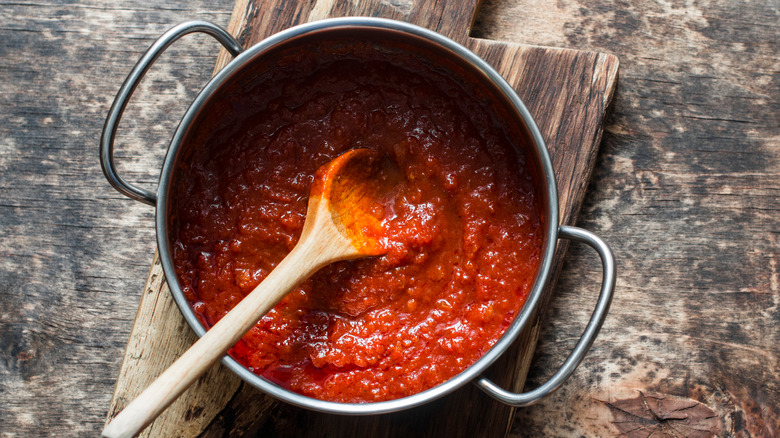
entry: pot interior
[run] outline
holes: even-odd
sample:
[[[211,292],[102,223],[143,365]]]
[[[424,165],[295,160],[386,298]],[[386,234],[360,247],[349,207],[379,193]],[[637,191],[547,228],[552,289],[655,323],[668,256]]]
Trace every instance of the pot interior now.
[[[314,169],[347,150],[358,147],[376,148],[398,160],[428,160],[406,167],[408,179],[429,178],[406,196],[422,191],[434,199],[461,196],[460,207],[442,210],[451,222],[425,223],[436,214],[419,214],[419,220],[408,223],[415,251],[402,251],[390,261],[343,262],[314,275],[272,312],[275,320],[252,330],[279,335],[244,338],[231,352],[226,364],[253,385],[292,403],[319,410],[343,413],[378,413],[410,407],[442,395],[481,373],[509,344],[534,309],[509,306],[511,298],[475,303],[500,283],[514,281],[515,299],[536,303],[547,274],[557,219],[550,162],[528,112],[493,71],[451,42],[424,30],[352,25],[294,30],[247,50],[210,83],[185,116],[169,152],[161,179],[158,227],[161,256],[171,289],[189,324],[200,335],[266,275],[294,244],[305,213],[306,198]],[[382,319],[407,319],[407,313],[393,314],[389,302],[402,301],[408,313],[426,301],[425,288],[414,283],[421,277],[430,283],[454,281],[458,273],[439,279],[429,269],[411,270],[405,284],[373,283],[369,278],[407,269],[410,259],[427,257],[426,245],[448,246],[457,237],[467,243],[450,252],[468,252],[470,240],[498,239],[514,246],[471,275],[494,271],[483,283],[473,280],[465,290],[426,304],[429,314],[455,312],[449,339],[440,331],[418,331],[422,323],[395,328],[414,332],[380,347],[385,353],[375,354],[368,345],[350,358],[340,347],[375,335]],[[396,384],[388,398],[329,398],[324,401],[308,393],[307,385],[328,386],[329,372],[348,374],[385,360],[392,348],[404,350],[404,342],[427,336],[425,343],[441,343],[435,354],[453,350],[453,357],[391,374],[392,365],[380,369],[393,382],[411,373],[424,374],[423,383],[440,375],[435,368],[445,368],[462,359],[467,363],[432,385]],[[435,227],[450,229],[477,207],[483,216],[470,222],[469,229],[435,241]],[[309,355],[300,370],[291,369],[292,359],[270,354],[296,351],[322,344],[322,349]],[[494,311],[503,315],[483,324],[496,332],[495,338],[469,341],[479,328],[475,321]],[[331,394],[343,394],[360,383],[345,378]],[[308,306],[313,300],[321,303],[295,322],[298,305]],[[376,287],[393,289],[383,298],[361,292]],[[479,200],[479,190],[500,191],[492,201]],[[504,262],[520,253],[534,262],[510,264]],[[272,373],[263,371],[271,356],[281,363]],[[438,141],[446,145],[435,152],[422,152]],[[262,344],[274,344],[273,352],[256,353]],[[460,259],[449,268],[458,269],[475,259]],[[501,244],[473,251],[500,252]],[[293,386],[303,375],[315,383]],[[516,245],[519,234],[528,239],[528,245]],[[369,321],[356,328],[356,320],[367,315]],[[468,319],[471,329],[457,331]],[[255,258],[255,247],[266,252]],[[363,391],[375,391],[376,387],[368,384]],[[412,210],[426,207],[420,201]],[[334,283],[337,290],[325,292]],[[403,361],[414,359],[400,354]]]

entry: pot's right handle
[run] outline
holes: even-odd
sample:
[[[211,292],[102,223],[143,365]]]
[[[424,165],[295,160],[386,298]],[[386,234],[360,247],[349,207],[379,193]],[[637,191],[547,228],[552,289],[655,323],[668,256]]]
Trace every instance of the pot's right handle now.
[[[515,393],[504,390],[483,376],[474,383],[489,395],[506,404],[517,407],[528,406],[537,402],[557,389],[573,372],[579,364],[589,349],[598,333],[607,314],[611,301],[615,283],[615,266],[614,257],[609,247],[596,235],[580,228],[568,226],[562,226],[558,228],[560,237],[586,243],[597,251],[602,261],[603,273],[602,288],[595,309],[587,326],[575,348],[558,371],[545,383],[536,389],[525,393]]]
[[[102,169],[109,183],[121,193],[135,200],[154,206],[157,198],[156,194],[150,191],[139,188],[127,182],[117,174],[113,160],[113,148],[117,127],[128,102],[140,81],[157,58],[174,42],[185,35],[196,32],[205,33],[213,37],[218,41],[235,57],[243,51],[241,45],[224,29],[214,24],[204,21],[197,20],[182,23],[172,28],[157,39],[138,61],[120,88],[110,109],[104,126],[100,144],[100,157]]]

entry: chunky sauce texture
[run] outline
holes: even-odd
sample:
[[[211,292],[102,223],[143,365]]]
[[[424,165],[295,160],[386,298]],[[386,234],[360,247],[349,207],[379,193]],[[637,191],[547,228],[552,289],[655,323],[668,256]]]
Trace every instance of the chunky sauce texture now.
[[[526,156],[499,122],[495,111],[467,85],[413,57],[358,44],[347,49],[294,51],[224,93],[196,123],[188,140],[189,154],[176,169],[171,220],[171,242],[178,279],[195,313],[208,328],[251,291],[296,244],[304,221],[309,191],[316,169],[347,150],[359,147],[373,148],[396,163],[403,180],[377,213],[390,238],[387,255],[328,265],[294,290],[255,326],[229,353],[247,368],[295,392],[325,400],[362,403],[395,399],[426,390],[462,372],[494,345],[521,309],[534,281],[543,244],[541,202],[534,188],[535,174],[525,166]]]

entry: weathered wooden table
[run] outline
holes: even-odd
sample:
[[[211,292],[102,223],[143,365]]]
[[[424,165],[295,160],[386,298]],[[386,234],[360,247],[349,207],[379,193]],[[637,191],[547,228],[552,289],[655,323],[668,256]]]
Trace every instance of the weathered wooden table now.
[[[620,79],[595,169],[578,224],[603,236],[617,253],[619,278],[611,313],[598,340],[576,373],[556,394],[534,407],[518,410],[509,436],[702,436],[778,436],[780,432],[780,146],[780,1],[736,3],[724,0],[693,4],[630,0],[626,2],[485,0],[471,35],[476,37],[613,53],[621,59]],[[153,39],[173,24],[196,17],[227,25],[233,4],[213,2],[58,2],[0,2],[0,381],[0,436],[94,436],[101,429],[154,249],[153,210],[123,198],[106,184],[97,161],[97,144],[107,108],[125,74]],[[206,37],[196,36],[170,48],[143,83],[122,124],[117,155],[127,178],[149,188],[155,184],[163,149],[180,115],[210,74],[217,47]],[[528,388],[542,382],[570,351],[590,314],[600,267],[587,248],[573,245],[568,255],[536,352]],[[256,432],[285,433],[284,418],[277,418]],[[408,8],[408,1],[393,1],[396,8]]]

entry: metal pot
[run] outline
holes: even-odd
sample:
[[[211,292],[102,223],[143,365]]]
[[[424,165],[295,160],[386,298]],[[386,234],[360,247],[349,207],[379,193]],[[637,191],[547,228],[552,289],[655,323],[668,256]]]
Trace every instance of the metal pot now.
[[[206,22],[196,21],[180,24],[161,36],[140,59],[120,89],[107,117],[100,146],[101,162],[106,178],[120,192],[131,198],[156,207],[156,227],[159,253],[164,271],[175,300],[188,323],[200,337],[206,332],[183,295],[173,266],[169,239],[170,189],[177,162],[182,159],[183,142],[189,127],[219,89],[262,57],[273,56],[273,51],[289,44],[304,44],[338,32],[353,32],[368,40],[396,39],[435,53],[437,58],[456,64],[463,73],[485,85],[507,111],[509,123],[515,124],[530,152],[531,164],[540,175],[537,189],[540,193],[544,207],[544,238],[541,261],[535,282],[524,306],[506,332],[484,356],[463,372],[431,389],[396,400],[361,404],[328,402],[297,394],[252,373],[232,358],[225,356],[221,362],[249,383],[275,397],[296,405],[322,412],[356,415],[378,414],[411,408],[434,400],[472,381],[488,394],[505,403],[515,406],[526,406],[538,401],[559,387],[571,374],[580,362],[594,340],[608,311],[615,282],[614,258],[608,246],[594,234],[576,227],[559,225],[557,192],[551,161],[539,130],[525,106],[504,79],[483,60],[459,44],[437,33],[408,23],[376,18],[354,17],[331,19],[297,26],[276,34],[245,50],[222,28]],[[117,126],[130,97],[144,74],[160,54],[178,38],[193,32],[201,32],[214,36],[235,58],[211,80],[196,98],[183,117],[172,140],[162,168],[160,181],[156,192],[141,189],[123,180],[116,172],[113,162],[113,145]],[[509,346],[532,319],[549,278],[555,246],[559,238],[583,242],[594,248],[602,259],[603,275],[601,291],[594,312],[580,340],[561,368],[542,386],[530,392],[517,394],[502,389],[481,375]]]

